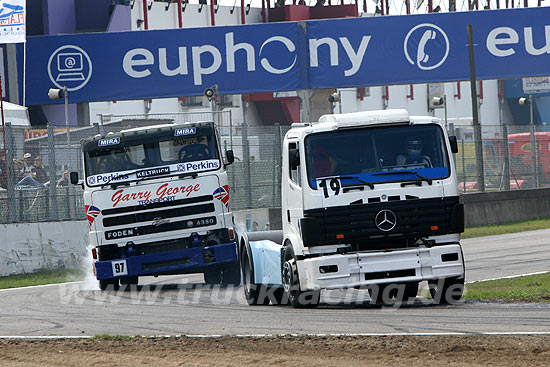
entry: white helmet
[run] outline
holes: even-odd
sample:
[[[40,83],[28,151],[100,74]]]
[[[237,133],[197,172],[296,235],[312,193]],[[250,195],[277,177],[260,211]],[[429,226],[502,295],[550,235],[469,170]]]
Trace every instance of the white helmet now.
[[[407,151],[410,156],[420,156],[422,152],[422,141],[418,139],[413,139],[415,140],[409,140],[407,144]]]

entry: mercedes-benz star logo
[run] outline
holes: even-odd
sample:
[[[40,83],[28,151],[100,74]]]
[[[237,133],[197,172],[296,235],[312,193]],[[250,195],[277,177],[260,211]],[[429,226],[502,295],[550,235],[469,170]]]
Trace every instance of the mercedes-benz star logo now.
[[[386,232],[390,231],[396,226],[396,222],[397,222],[395,213],[393,211],[386,209],[385,209],[378,212],[375,218],[375,226],[382,231]]]

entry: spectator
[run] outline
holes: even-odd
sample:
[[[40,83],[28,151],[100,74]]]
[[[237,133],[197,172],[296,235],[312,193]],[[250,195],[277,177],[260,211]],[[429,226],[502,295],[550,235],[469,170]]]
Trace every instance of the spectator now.
[[[40,183],[43,184],[48,181],[48,178],[47,173],[45,169],[42,165],[42,160],[41,156],[37,156],[35,159],[34,164],[31,170],[33,178]]]
[[[108,10],[109,17],[111,16],[113,12],[116,5],[114,0],[112,0]]]
[[[24,154],[23,159],[23,172],[25,176],[27,175],[31,175],[32,171],[33,162],[31,153],[28,153],[28,152]]]
[[[62,177],[57,181],[57,186],[59,187],[63,187],[68,186],[69,182],[70,182],[69,171],[70,170],[65,170]]]
[[[24,171],[25,165],[23,161],[14,158],[13,161],[13,168],[15,175],[15,181],[17,182],[24,178],[26,176]]]
[[[4,153],[5,152],[0,152],[0,188],[7,188],[7,177],[8,173],[7,169],[6,160]]]

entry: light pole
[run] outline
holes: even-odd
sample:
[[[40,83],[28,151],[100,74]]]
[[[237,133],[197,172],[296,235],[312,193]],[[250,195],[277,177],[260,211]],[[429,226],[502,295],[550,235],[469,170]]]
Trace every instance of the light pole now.
[[[338,102],[339,104],[339,111],[340,115],[342,113],[341,96],[340,92],[336,92],[329,95],[328,100],[331,104],[331,112],[333,115],[334,111],[334,103]]]
[[[531,157],[533,181],[533,188],[538,188],[538,161],[537,157],[538,155],[535,136],[535,129],[533,115],[533,110],[532,95],[529,95],[528,98],[523,97],[518,100],[519,105],[529,105],[530,113],[530,137],[531,153]]]
[[[448,126],[447,121],[448,121],[447,112],[446,95],[445,94],[441,97],[433,97],[432,100],[433,110],[435,113],[435,108],[440,108],[442,105],[444,108],[444,115],[445,127],[447,130]]]
[[[64,86],[63,89],[52,89],[54,88],[49,89],[48,93],[48,97],[52,100],[64,98],[65,117],[65,121],[67,141],[67,146],[69,150],[69,155],[70,153],[70,133],[69,124],[68,101],[68,91],[66,86]]]
[[[216,84],[211,87],[204,90],[204,96],[207,97],[207,98],[211,105],[211,111],[214,123],[215,121],[216,125],[218,125],[218,121],[219,101],[219,86]]]

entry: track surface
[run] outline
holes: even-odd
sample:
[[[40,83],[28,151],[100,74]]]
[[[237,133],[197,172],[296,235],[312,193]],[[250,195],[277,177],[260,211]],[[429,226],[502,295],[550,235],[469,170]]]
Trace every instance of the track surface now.
[[[414,304],[400,308],[372,306],[363,301],[369,299],[363,291],[342,292],[336,291],[324,293],[321,306],[313,310],[300,310],[280,306],[251,307],[246,305],[241,288],[211,289],[202,286],[202,275],[144,279],[144,283],[162,285],[155,288],[144,286],[137,290],[121,292],[95,290],[95,283],[79,283],[0,291],[0,335],[93,335],[103,333],[133,335],[173,335],[178,334],[231,335],[239,334],[370,333],[525,332],[550,332],[550,304],[510,304],[465,302],[454,306],[440,306],[426,305],[426,299],[418,299]],[[550,270],[550,229],[515,234],[494,236],[463,241],[468,281]],[[349,297],[355,304],[346,306],[341,301]]]

